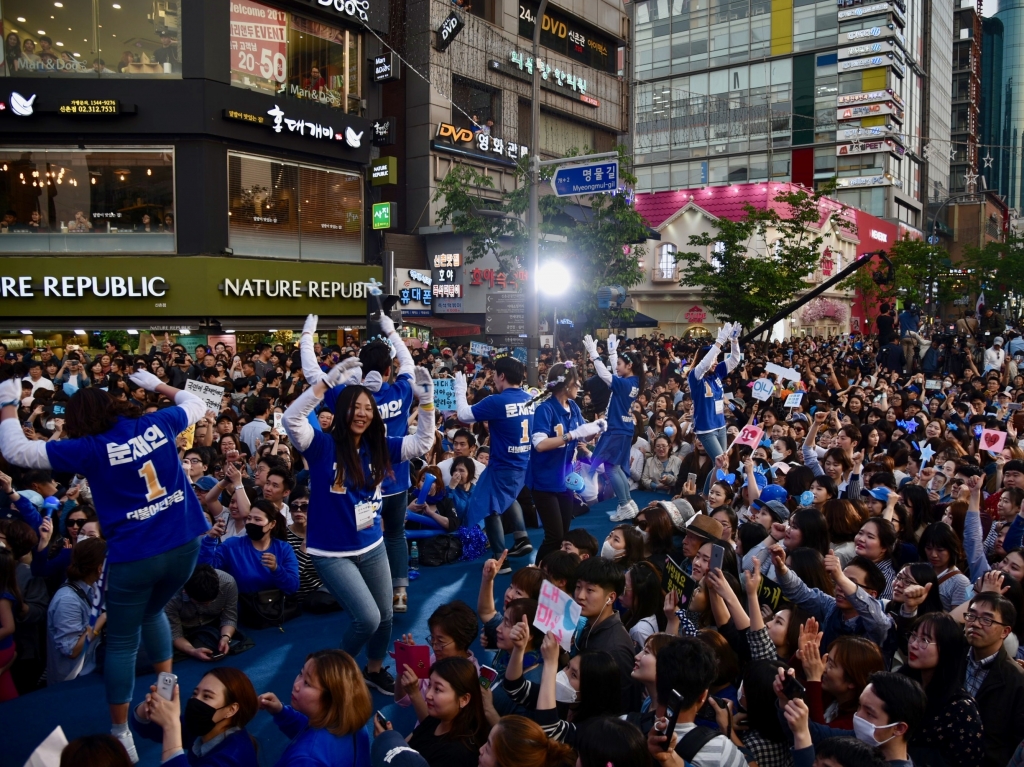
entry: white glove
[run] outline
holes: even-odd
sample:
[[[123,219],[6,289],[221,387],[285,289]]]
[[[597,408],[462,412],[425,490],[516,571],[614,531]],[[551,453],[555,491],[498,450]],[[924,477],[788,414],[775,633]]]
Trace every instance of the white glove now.
[[[311,335],[316,332],[318,321],[318,316],[310,313],[307,317],[302,330],[302,336],[307,334]]]
[[[606,342],[607,350],[609,355],[616,354],[618,345],[618,340],[615,334],[610,334]]]
[[[414,391],[420,405],[427,405],[433,403],[434,390],[433,381],[429,371],[425,368],[421,366],[416,366],[414,373]],[[466,380],[463,375],[463,382]]]
[[[455,374],[454,391],[457,403],[460,401],[465,401],[467,394],[467,381],[465,375],[460,371]]]
[[[607,421],[604,419],[598,419],[597,421],[586,423],[569,432],[570,439],[585,440],[604,432],[607,427]]]
[[[139,370],[128,377],[134,383],[140,386],[145,390],[150,392],[155,391],[157,387],[163,383],[156,375],[144,370]]]
[[[0,383],[0,402],[5,404],[10,403],[16,406],[20,405],[22,394],[21,380],[17,378],[12,378]]]
[[[583,339],[583,344],[591,360],[597,359],[599,355],[598,354],[597,342],[588,334]]]
[[[729,340],[732,328],[732,323],[725,323],[722,328],[718,331],[716,344],[723,345]]]
[[[340,385],[354,385],[360,383],[362,373],[361,364],[358,358],[354,357],[350,357],[341,361],[340,363],[329,370],[322,380],[330,389]]]
[[[730,340],[738,340],[740,335],[742,331],[742,325],[739,323],[733,323],[732,329],[730,335]]]
[[[389,337],[396,330],[394,322],[391,317],[386,314],[382,314],[380,321],[381,330],[385,337]]]

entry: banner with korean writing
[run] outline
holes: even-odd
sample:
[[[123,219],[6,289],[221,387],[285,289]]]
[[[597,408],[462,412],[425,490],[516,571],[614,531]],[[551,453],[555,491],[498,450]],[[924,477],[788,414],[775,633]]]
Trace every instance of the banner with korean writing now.
[[[542,584],[538,600],[538,604],[533,625],[543,633],[553,633],[563,648],[569,651],[571,639],[581,616],[581,607],[571,596],[545,580]]]
[[[771,606],[773,611],[777,611],[779,607],[780,603],[784,601],[781,586],[774,581],[762,576],[757,594],[760,603]]]
[[[454,379],[433,379],[434,391],[434,404],[436,409],[441,412],[454,412],[457,408],[454,390]]]
[[[230,65],[233,84],[249,87],[262,85],[266,89],[287,81],[287,13],[249,0],[232,0],[230,11]]]
[[[493,351],[493,347],[482,342],[470,341],[470,354],[476,356],[490,356]]]
[[[192,380],[188,380],[185,386],[185,390],[194,394],[202,399],[206,405],[207,409],[219,414],[221,409],[222,399],[224,391],[224,387],[208,384],[200,381]]]

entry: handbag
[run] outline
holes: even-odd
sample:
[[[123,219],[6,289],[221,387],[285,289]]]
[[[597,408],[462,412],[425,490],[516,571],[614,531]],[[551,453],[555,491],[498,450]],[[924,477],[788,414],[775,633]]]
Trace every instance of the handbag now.
[[[250,628],[259,629],[274,627],[281,627],[283,623],[293,619],[301,615],[301,607],[297,600],[291,599],[279,589],[270,589],[256,592],[239,594],[239,621]]]

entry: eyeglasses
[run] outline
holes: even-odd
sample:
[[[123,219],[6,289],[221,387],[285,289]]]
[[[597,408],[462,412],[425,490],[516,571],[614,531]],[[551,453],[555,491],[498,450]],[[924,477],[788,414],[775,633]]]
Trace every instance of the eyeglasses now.
[[[911,585],[920,585],[907,573],[901,571],[894,577],[894,582],[903,584],[904,586]]]
[[[908,645],[915,645],[926,648],[937,643],[936,641],[918,634],[911,634],[908,638]]]
[[[443,643],[433,638],[432,635],[428,635],[425,639],[426,639],[426,643],[436,651],[441,650],[454,643],[454,639]]]
[[[307,502],[295,502],[290,504],[290,508],[299,511],[304,511],[308,509],[309,503]]]
[[[202,464],[202,459],[197,457],[193,457],[191,458],[185,458],[183,461],[192,464]]]
[[[966,484],[965,480],[959,478],[955,478],[951,480],[950,479],[950,484],[955,486],[957,485],[961,485]]]
[[[1011,625],[995,620],[989,616],[976,613],[972,611],[968,611],[964,614],[965,622],[969,624],[976,622],[982,627],[986,629],[990,628],[993,624],[1003,626]]]

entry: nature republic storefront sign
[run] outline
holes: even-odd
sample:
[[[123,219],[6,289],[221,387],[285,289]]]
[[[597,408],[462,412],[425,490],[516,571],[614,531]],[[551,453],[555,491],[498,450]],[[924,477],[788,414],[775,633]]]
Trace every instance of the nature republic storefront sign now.
[[[0,258],[0,317],[23,318],[52,317],[82,318],[99,317],[139,317],[162,318],[270,316],[301,316],[311,312],[331,316],[363,316],[366,311],[366,281],[383,278],[379,267],[343,264],[286,262],[229,257],[204,257],[134,258],[107,257],[101,258]]]

